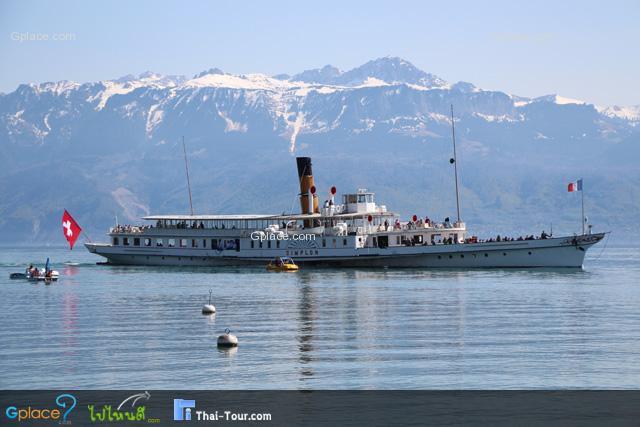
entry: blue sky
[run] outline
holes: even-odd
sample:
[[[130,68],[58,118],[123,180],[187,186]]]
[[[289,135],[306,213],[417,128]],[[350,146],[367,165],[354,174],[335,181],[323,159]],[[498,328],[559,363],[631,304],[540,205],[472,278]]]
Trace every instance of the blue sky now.
[[[465,80],[487,89],[497,89],[524,96],[538,96],[554,93],[599,104],[640,105],[640,2],[632,0],[599,2],[581,1],[494,2],[460,1],[454,3],[418,1],[253,1],[49,1],[9,0],[0,3],[0,50],[3,65],[0,70],[0,91],[10,92],[21,82],[52,81],[66,79],[81,82],[116,78],[122,75],[150,70],[162,73],[191,75],[215,66],[232,73],[293,73],[330,64],[346,70],[380,56],[399,56],[451,82]],[[16,34],[48,35],[49,40],[19,41]]]

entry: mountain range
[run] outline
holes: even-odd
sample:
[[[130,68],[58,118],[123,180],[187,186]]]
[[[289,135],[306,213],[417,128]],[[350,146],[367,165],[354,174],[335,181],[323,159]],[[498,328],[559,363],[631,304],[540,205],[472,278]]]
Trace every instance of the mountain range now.
[[[378,201],[407,218],[414,213],[437,218],[455,215],[455,201],[451,155],[451,105],[456,130],[461,188],[461,216],[475,234],[531,234],[553,225],[555,231],[571,233],[580,229],[579,197],[566,191],[567,182],[584,177],[586,210],[596,229],[635,230],[640,209],[640,106],[601,106],[552,94],[533,98],[479,88],[468,82],[450,83],[398,57],[384,57],[345,72],[330,65],[292,75],[230,74],[214,67],[192,77],[163,75],[151,72],[105,81],[82,83],[68,81],[22,84],[13,92],[0,94],[0,242],[7,244],[63,243],[59,218],[66,207],[95,241],[117,218],[120,223],[133,223],[148,213],[189,213],[181,138],[187,146],[195,213],[277,213],[297,211],[295,155],[311,155],[320,194],[335,184],[341,193],[365,187],[377,192]]]

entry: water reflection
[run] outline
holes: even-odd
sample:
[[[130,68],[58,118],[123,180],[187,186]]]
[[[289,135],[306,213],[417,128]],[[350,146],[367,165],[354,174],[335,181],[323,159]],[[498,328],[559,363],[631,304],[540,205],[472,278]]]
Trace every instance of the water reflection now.
[[[313,377],[313,370],[310,364],[313,360],[312,353],[314,349],[313,342],[314,333],[313,322],[315,314],[315,310],[313,298],[313,292],[311,274],[299,274],[298,288],[298,314],[297,318],[298,326],[298,339],[299,359],[301,363],[300,374],[301,376],[300,381],[304,381],[306,377]]]
[[[238,351],[238,347],[231,347],[227,348],[221,347],[217,347],[218,354],[228,358],[233,358],[237,355]]]

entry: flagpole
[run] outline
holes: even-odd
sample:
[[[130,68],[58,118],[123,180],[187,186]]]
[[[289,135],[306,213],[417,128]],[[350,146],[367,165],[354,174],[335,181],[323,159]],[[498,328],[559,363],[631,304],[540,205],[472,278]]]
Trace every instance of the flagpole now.
[[[585,223],[584,204],[584,184],[582,183],[581,195],[581,199],[582,217],[582,235],[585,235]]]
[[[455,130],[454,119],[453,104],[451,104],[451,119],[452,131],[453,153],[453,157],[450,161],[454,166],[455,183],[456,199],[457,219],[457,223],[460,223],[461,219],[460,218],[460,207],[459,194],[458,181],[457,162],[456,147]]]
[[[188,186],[189,201],[190,205],[190,211],[192,217],[194,214],[193,210],[192,197],[189,174],[187,159],[186,148],[184,139],[184,135],[182,138],[183,151],[184,153],[185,167]]]

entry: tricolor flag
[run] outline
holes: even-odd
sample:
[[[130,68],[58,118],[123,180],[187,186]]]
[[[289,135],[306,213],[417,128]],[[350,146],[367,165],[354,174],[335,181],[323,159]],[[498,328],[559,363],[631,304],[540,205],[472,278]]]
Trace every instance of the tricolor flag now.
[[[578,182],[572,182],[568,184],[568,192],[583,191],[583,181],[584,180],[580,179],[576,181]]]
[[[66,239],[69,242],[71,250],[72,249],[82,230],[81,228],[69,213],[68,213],[65,208],[62,219],[63,233]]]

